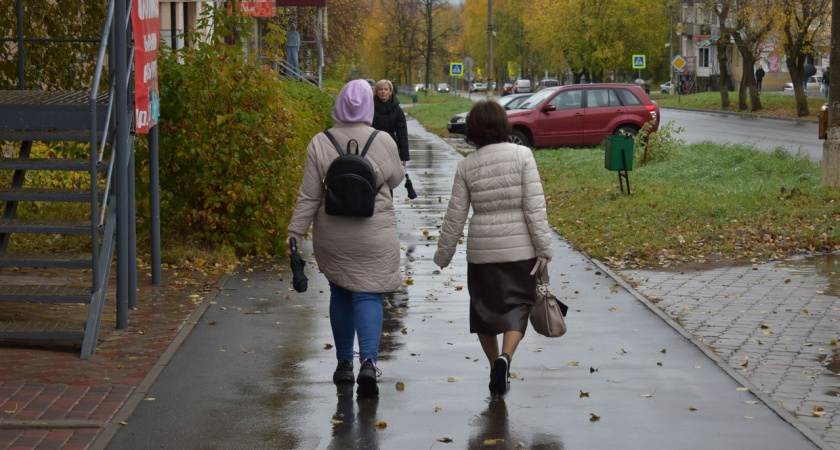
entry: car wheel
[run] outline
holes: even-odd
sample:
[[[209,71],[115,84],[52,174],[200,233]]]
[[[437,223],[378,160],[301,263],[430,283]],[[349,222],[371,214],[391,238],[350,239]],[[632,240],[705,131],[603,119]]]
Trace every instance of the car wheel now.
[[[531,147],[529,138],[526,135],[526,134],[518,130],[512,130],[511,132],[510,139],[509,139],[511,143],[528,147]]]
[[[634,127],[630,126],[621,126],[615,131],[614,135],[620,135],[628,137],[635,139],[638,134],[638,130]]]

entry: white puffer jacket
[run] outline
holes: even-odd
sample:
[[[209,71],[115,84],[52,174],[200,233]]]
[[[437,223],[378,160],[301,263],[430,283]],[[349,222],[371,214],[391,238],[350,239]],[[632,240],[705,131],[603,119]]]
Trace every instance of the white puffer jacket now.
[[[519,261],[539,256],[549,258],[553,256],[551,232],[547,218],[545,199],[539,174],[530,148],[508,143],[499,143],[482,147],[459,162],[451,195],[433,262],[443,268],[450,263],[463,230],[471,205],[473,210],[467,241],[467,262],[479,264]]]

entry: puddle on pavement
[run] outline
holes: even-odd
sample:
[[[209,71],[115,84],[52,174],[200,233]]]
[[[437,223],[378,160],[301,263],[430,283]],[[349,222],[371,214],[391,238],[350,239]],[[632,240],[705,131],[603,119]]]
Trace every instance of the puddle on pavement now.
[[[789,260],[779,263],[777,267],[791,269],[791,274],[806,277],[822,277],[823,281],[822,291],[827,295],[840,297],[840,253],[815,255]],[[840,348],[833,347],[829,353],[817,356],[816,360],[824,367],[818,379],[815,391],[819,391],[829,396],[840,397]]]
[[[833,253],[831,254],[813,255],[784,261],[777,263],[777,267],[790,269],[792,275],[809,276],[817,276],[825,278],[826,282],[824,292],[825,294],[840,297],[840,253]]]

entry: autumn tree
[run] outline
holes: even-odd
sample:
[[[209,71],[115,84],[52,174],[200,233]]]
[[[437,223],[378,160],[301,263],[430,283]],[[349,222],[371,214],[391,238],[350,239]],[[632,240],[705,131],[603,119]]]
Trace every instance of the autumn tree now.
[[[435,56],[441,57],[446,55],[447,49],[445,44],[448,37],[453,34],[456,30],[451,22],[444,21],[445,13],[451,6],[447,0],[416,0],[423,19],[424,26],[420,35],[423,50],[421,55],[425,63],[425,83],[430,84],[434,82],[435,78],[432,72],[434,64]]]
[[[729,93],[731,76],[729,65],[728,46],[732,40],[732,36],[734,31],[732,27],[733,23],[731,17],[733,14],[735,0],[720,0],[716,2],[711,2],[707,4],[709,6],[719,25],[720,35],[715,42],[717,59],[719,68],[721,105],[722,109],[728,109],[730,105]]]
[[[590,73],[593,81],[601,81],[607,71],[620,70],[629,73],[633,54],[646,54],[650,68],[660,66],[665,57],[663,49],[668,37],[668,8],[665,2],[652,2],[644,0],[534,0],[528,7],[523,19],[529,40],[538,48],[548,51],[550,58],[561,58],[575,74],[575,82],[580,82],[580,73],[585,70]]]
[[[385,53],[386,62],[384,77],[395,81],[399,84],[411,84],[412,68],[419,54],[419,37],[421,32],[420,25],[422,23],[421,12],[417,6],[416,0],[379,0],[376,17],[384,23],[384,34],[379,45],[379,51]]]
[[[756,111],[762,108],[755,77],[755,66],[757,59],[758,47],[766,39],[773,28],[775,17],[768,3],[762,0],[741,0],[738,4],[739,9],[734,15],[734,28],[732,36],[742,59],[742,75],[739,90],[739,110],[747,110]],[[747,95],[749,95],[749,105],[747,101]]]
[[[93,39],[97,42],[52,42],[36,41],[24,43],[25,89],[36,89],[89,90],[94,68],[108,2],[100,0],[77,0],[69,7],[66,2],[57,2],[53,0],[28,0],[23,4],[24,38],[79,39]],[[0,89],[17,89],[19,84],[18,77],[18,53],[17,42],[1,42],[0,61]],[[16,1],[2,1],[0,9],[0,35],[5,38],[17,38],[17,18]],[[107,86],[108,76],[103,76],[103,86]]]
[[[831,0],[778,0],[776,6],[779,10],[776,15],[782,19],[777,22],[777,30],[784,52],[794,89],[796,101],[797,116],[802,117],[810,115],[806,96],[803,88],[804,68],[807,56],[817,53],[818,44],[823,41],[830,31],[830,24]]]

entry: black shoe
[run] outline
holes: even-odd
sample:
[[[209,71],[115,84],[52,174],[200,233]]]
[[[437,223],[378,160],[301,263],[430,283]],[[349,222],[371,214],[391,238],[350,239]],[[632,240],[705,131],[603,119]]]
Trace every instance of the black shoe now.
[[[374,397],[378,396],[379,392],[377,384],[377,374],[378,370],[370,359],[366,359],[361,365],[359,374],[356,381],[357,383],[357,394],[361,397]]]
[[[342,361],[339,362],[333,375],[333,380],[335,384],[344,383],[354,383],[353,363],[350,361]]]
[[[490,376],[491,380],[489,386],[491,394],[498,395],[504,395],[508,389],[509,379],[509,373],[510,357],[506,354],[502,353],[494,362]]]

